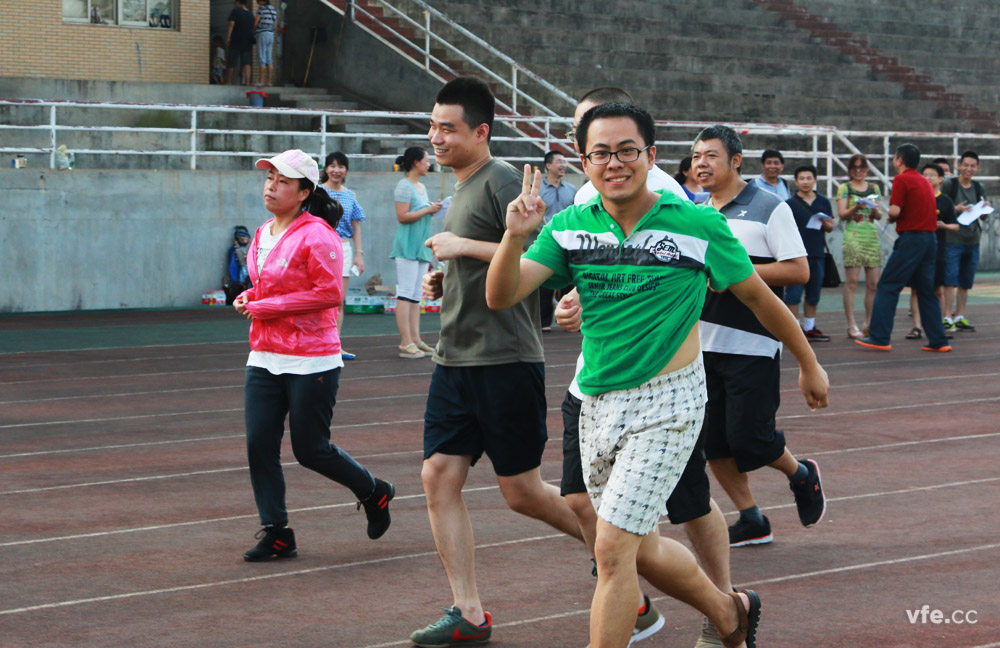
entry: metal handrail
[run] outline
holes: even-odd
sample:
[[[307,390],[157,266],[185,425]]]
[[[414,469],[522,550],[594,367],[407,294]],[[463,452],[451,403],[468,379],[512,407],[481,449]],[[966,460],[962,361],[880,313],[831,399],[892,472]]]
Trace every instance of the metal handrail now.
[[[34,124],[0,124],[0,133],[34,131],[48,133],[47,146],[0,146],[0,153],[49,155],[49,165],[55,169],[55,154],[61,133],[80,132],[129,132],[188,136],[189,148],[149,149],[72,149],[75,155],[173,156],[190,157],[190,169],[197,169],[198,157],[266,157],[280,151],[214,150],[201,147],[198,135],[261,135],[294,138],[313,138],[317,145],[308,152],[321,160],[326,156],[329,142],[344,138],[369,138],[426,144],[426,133],[331,132],[329,119],[361,120],[376,118],[425,122],[431,117],[428,112],[327,109],[279,108],[176,104],[150,104],[0,99],[0,106],[47,109],[48,119]],[[865,154],[871,159],[891,163],[889,140],[922,139],[949,140],[952,152],[941,155],[957,157],[960,140],[1000,140],[1000,136],[970,133],[953,133],[869,131],[841,131],[831,126],[739,123],[728,123],[730,127],[744,134],[799,138],[812,137],[813,150],[783,148],[786,159],[810,160],[818,166],[825,160],[827,170],[817,179],[827,181],[827,193],[847,175],[843,160],[861,151],[851,138],[881,139],[882,152]],[[188,115],[188,127],[135,127],[115,125],[75,125],[59,123],[59,110],[65,108],[96,110],[174,111]],[[319,126],[314,130],[287,130],[199,127],[199,116],[212,113],[318,117]],[[550,127],[554,124],[564,127],[571,125],[572,117],[550,116],[513,116],[497,115],[497,122],[532,123],[543,136],[493,136],[495,142],[527,142],[550,151],[556,144],[566,144],[564,139],[552,136]],[[709,126],[712,122],[656,121],[660,135],[669,135],[656,140],[659,164],[674,164],[689,151],[692,141],[687,138],[668,137],[679,129],[687,133]],[[393,160],[396,154],[352,154],[352,158]],[[539,156],[502,156],[506,161],[539,163]],[[891,174],[873,168],[874,175],[888,184]],[[745,148],[744,157],[759,155],[761,150]],[[1000,160],[1000,155],[980,155],[981,161]],[[983,181],[998,181],[998,176],[976,176]],[[841,144],[847,152],[834,151],[835,142]]]
[[[559,116],[558,112],[526,92],[518,84],[518,75],[528,78],[571,106],[576,106],[576,100],[569,95],[428,4],[422,0],[409,0],[424,13],[425,20],[422,24],[386,0],[372,0],[403,20],[424,35],[423,48],[405,37],[353,0],[347,0],[346,10],[342,10],[331,0],[320,0],[325,4],[339,13],[348,14],[360,13],[400,40],[422,53],[424,61],[418,61],[385,38],[360,23],[356,24],[409,60],[442,81],[446,80],[431,69],[429,62],[433,62],[452,75],[459,73],[429,52],[432,39],[511,92],[512,101],[510,105],[498,99],[498,105],[513,113],[517,113],[517,98],[521,97],[529,103],[550,116]],[[430,20],[431,16],[447,25],[500,61],[511,68],[511,80],[507,79],[485,65],[479,59],[468,54],[464,48],[454,45],[431,29]]]

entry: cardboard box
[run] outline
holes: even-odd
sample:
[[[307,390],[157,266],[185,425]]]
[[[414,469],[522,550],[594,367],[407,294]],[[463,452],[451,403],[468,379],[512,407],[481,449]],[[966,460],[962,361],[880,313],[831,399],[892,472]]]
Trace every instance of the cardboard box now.
[[[226,306],[226,293],[222,290],[215,290],[213,291],[205,291],[202,295],[202,305],[221,306]]]
[[[346,297],[345,304],[345,313],[350,314],[368,314],[383,313],[386,299],[384,296],[379,296],[357,295],[350,294]]]

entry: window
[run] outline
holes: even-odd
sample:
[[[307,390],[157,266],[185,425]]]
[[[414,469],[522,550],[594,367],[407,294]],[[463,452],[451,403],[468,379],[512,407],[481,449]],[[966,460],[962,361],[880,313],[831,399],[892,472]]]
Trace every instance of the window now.
[[[63,0],[63,18],[65,22],[85,22],[96,24],[116,25],[165,29],[178,29],[177,10],[178,0]]]

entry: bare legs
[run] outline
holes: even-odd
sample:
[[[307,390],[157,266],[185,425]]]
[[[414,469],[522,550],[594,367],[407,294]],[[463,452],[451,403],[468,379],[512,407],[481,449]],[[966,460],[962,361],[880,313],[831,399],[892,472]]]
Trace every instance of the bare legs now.
[[[743,510],[755,506],[756,503],[749,486],[748,473],[740,473],[733,458],[708,460],[713,473],[738,510]],[[786,446],[782,455],[768,466],[778,470],[789,477],[795,474],[800,465]]]
[[[846,267],[845,272],[845,282],[842,295],[843,299],[843,305],[847,322],[848,328],[867,328],[869,324],[875,295],[881,274],[881,268],[865,268],[865,294],[864,298],[865,318],[863,327],[858,327],[854,316],[855,304],[855,294],[859,282],[861,267]]]
[[[424,461],[421,476],[427,498],[428,513],[436,546],[453,592],[454,604],[460,608],[464,617],[472,623],[483,623],[485,618],[476,583],[474,554],[475,544],[471,522],[461,493],[471,464],[471,457],[463,455],[445,455],[437,453]],[[497,477],[500,489],[509,507],[516,512],[538,519],[573,537],[582,540],[582,535],[573,513],[554,486],[542,482],[539,468],[512,476]]]
[[[400,334],[401,340],[400,348],[405,348],[411,344],[419,344],[421,340],[419,330],[420,305],[415,303],[399,299],[397,299],[395,316],[398,329]]]
[[[591,608],[591,640],[593,648],[621,648],[628,645],[636,615],[630,593],[637,585],[637,573],[641,573],[651,583],[665,593],[694,607],[707,616],[723,636],[730,634],[738,625],[737,613],[730,596],[713,585],[690,552],[676,541],[660,537],[656,531],[642,537],[622,530],[598,518],[595,549],[598,566],[598,582]]]

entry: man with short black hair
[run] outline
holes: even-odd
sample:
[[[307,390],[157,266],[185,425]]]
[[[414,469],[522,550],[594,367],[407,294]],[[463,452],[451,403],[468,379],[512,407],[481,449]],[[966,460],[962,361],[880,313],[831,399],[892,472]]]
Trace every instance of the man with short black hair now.
[[[700,437],[676,486],[666,501],[666,511],[672,525],[684,525],[685,532],[706,573],[715,585],[725,592],[731,589],[728,537],[725,519],[718,505],[711,496],[703,448]],[[577,380],[584,363],[582,352],[577,360],[576,373],[565,395],[561,408],[563,423],[563,472],[560,488],[561,493],[577,516],[585,539],[592,552],[597,524],[597,514],[588,495],[580,456],[579,421],[583,396]],[[586,113],[597,106],[612,103],[634,104],[632,96],[621,87],[605,86],[586,92],[574,111],[574,125],[578,124]],[[639,610],[633,631],[632,644],[650,636],[663,627],[664,619],[650,599],[640,589],[638,599]],[[675,179],[654,164],[646,176],[646,187],[651,190],[675,196],[685,202],[689,200]],[[573,289],[560,303],[556,318],[565,330],[579,331],[582,320],[578,293]],[[721,645],[715,626],[703,617],[702,631],[694,648],[706,648]],[[577,206],[592,203],[598,198],[593,182],[584,186],[594,192],[588,195],[582,188],[574,201]],[[574,140],[573,145],[579,154],[579,143]]]
[[[830,342],[830,336],[823,333],[814,325],[825,272],[826,246],[824,233],[833,231],[832,207],[828,198],[815,192],[817,170],[815,166],[808,164],[797,167],[794,173],[797,190],[796,195],[786,201],[791,209],[801,237],[806,249],[809,267],[809,281],[804,285],[792,285],[785,289],[784,301],[798,320],[798,304],[804,299],[802,327],[806,337],[811,342]]]
[[[714,586],[685,547],[658,534],[662,503],[675,485],[699,436],[705,399],[697,321],[709,281],[715,290],[730,290],[789,345],[802,367],[801,388],[810,407],[826,406],[827,378],[789,312],[757,276],[743,248],[716,210],[649,189],[645,179],[655,160],[654,127],[649,113],[630,105],[615,103],[594,107],[581,118],[576,136],[585,170],[601,198],[566,210],[548,223],[524,255],[521,246],[544,216],[537,199],[538,176],[525,169],[521,195],[507,207],[507,231],[491,263],[487,281],[487,301],[491,308],[506,309],[526,298],[539,284],[576,282],[584,314],[584,365],[578,381],[584,397],[580,419],[581,449],[589,493],[599,516],[595,546],[599,579],[590,611],[592,648],[626,647],[635,616],[633,599],[638,559],[647,578],[661,589],[699,609],[717,627],[724,646],[754,648],[760,602],[754,591],[724,592]]]
[[[543,158],[545,173],[542,180],[541,197],[546,205],[546,222],[550,221],[553,215],[573,204],[576,188],[564,180],[568,166],[567,162],[563,154],[557,151],[549,151]]]
[[[944,322],[947,330],[974,332],[975,328],[965,315],[968,293],[972,289],[979,259],[982,224],[989,216],[985,214],[967,225],[959,224],[958,231],[946,232],[945,269],[945,300]],[[941,192],[953,200],[957,216],[961,215],[986,198],[982,184],[972,178],[979,172],[979,156],[974,150],[962,152],[958,166],[959,175],[946,181]]]
[[[940,305],[934,294],[933,281],[937,247],[937,207],[933,189],[929,181],[917,171],[920,161],[920,151],[915,145],[909,143],[898,146],[892,162],[898,174],[893,179],[889,213],[889,220],[896,223],[897,238],[878,285],[874,301],[869,336],[855,339],[855,343],[866,348],[883,351],[891,351],[891,335],[900,292],[909,283],[917,295],[920,315],[929,343],[921,348],[927,352],[951,352],[942,322]]]
[[[785,180],[780,175],[784,167],[784,157],[780,151],[773,149],[767,149],[762,154],[760,159],[763,173],[754,179],[757,186],[777,195],[783,200],[791,199],[791,192]]]
[[[943,157],[938,157],[933,160],[930,164],[939,166],[942,170],[946,180],[952,177],[951,168],[951,162],[947,158]]]
[[[767,466],[787,476],[801,523],[808,528],[818,523],[825,514],[826,503],[817,463],[811,459],[798,460],[788,449],[784,433],[776,428],[776,414],[780,401],[780,355],[783,344],[732,291],[709,293],[699,321],[708,395],[703,433],[706,457],[715,476],[741,514],[729,530],[730,547],[771,543],[773,536],[768,518],[761,513],[750,487],[748,473]],[[711,193],[710,203],[726,217],[729,227],[747,251],[758,275],[780,299],[783,295],[783,287],[802,284],[810,278],[807,255],[789,206],[774,194],[744,181],[739,173],[742,157],[742,141],[733,129],[718,125],[706,128],[695,139],[692,162],[699,185]]]
[[[946,259],[946,233],[959,230],[953,200],[941,192],[941,187],[945,180],[945,171],[939,164],[931,163],[923,166],[921,172],[928,180],[935,192],[937,215],[937,250],[934,275],[934,292],[941,305],[942,312],[946,312],[944,283]],[[914,326],[910,333],[906,337],[910,339],[922,339],[922,326],[916,292],[911,290],[910,307],[910,313]],[[945,328],[947,333],[949,317],[945,317]]]
[[[474,530],[461,492],[471,468],[484,453],[490,458],[501,492],[511,509],[542,521],[582,541],[576,518],[555,487],[542,481],[539,468],[547,436],[543,352],[539,328],[537,294],[504,312],[490,311],[485,300],[486,272],[505,230],[505,206],[519,195],[522,175],[505,162],[492,158],[489,145],[494,119],[495,100],[486,83],[471,77],[459,77],[442,86],[431,113],[429,137],[438,164],[452,168],[458,181],[441,232],[426,241],[437,259],[447,262],[447,271],[426,274],[422,288],[431,299],[442,298],[440,339],[433,356],[436,367],[432,375],[425,415],[422,478],[434,541],[452,589],[453,604],[442,619],[410,635],[417,646],[448,646],[488,642],[492,631],[491,615],[484,611],[476,585]]]
[[[591,90],[584,94],[580,99],[574,114],[575,123],[579,123],[583,115],[592,108],[601,105],[612,103],[635,104],[634,100],[631,94],[624,89],[616,86],[603,86]],[[662,170],[658,165],[654,165],[647,174],[648,185],[653,191],[663,190],[682,196],[684,195],[681,185],[668,173]],[[599,193],[592,182],[588,181],[578,191],[574,200],[575,204],[579,205],[590,201]],[[570,135],[574,135],[576,128],[570,130]]]
[[[543,161],[545,170],[542,180],[540,196],[546,205],[545,222],[550,221],[553,215],[573,204],[577,188],[564,180],[568,165],[564,156],[559,151],[549,151],[544,157]],[[550,332],[552,325],[554,290],[540,286],[539,291],[540,319],[543,332]]]

